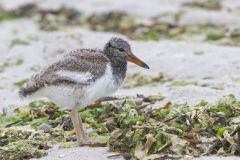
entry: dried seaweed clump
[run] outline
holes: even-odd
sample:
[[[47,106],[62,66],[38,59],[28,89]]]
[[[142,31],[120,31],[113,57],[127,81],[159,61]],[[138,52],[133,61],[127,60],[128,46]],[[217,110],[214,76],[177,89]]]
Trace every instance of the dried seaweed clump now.
[[[139,73],[136,73],[132,74],[128,74],[123,86],[125,88],[130,88],[142,86],[150,85],[152,86],[164,83],[169,82],[173,80],[174,79],[170,77],[163,73],[159,73],[158,75],[143,75]]]
[[[227,156],[228,155],[235,155],[240,156],[240,128],[239,124],[240,120],[240,102],[236,101],[234,95],[223,97],[216,105],[210,105],[204,101],[192,108],[186,105],[177,105],[169,104],[161,108],[152,111],[147,114],[139,114],[144,117],[144,122],[139,123],[117,130],[111,135],[109,143],[111,150],[120,152],[128,158],[147,159],[170,158],[181,158],[184,156],[192,156],[196,157],[206,155],[210,155],[214,154]]]
[[[80,26],[91,30],[105,32],[117,32],[125,35],[131,39],[140,40],[153,40],[168,39],[203,42],[201,41],[224,45],[234,45],[239,46],[239,28],[234,29],[228,26],[218,25],[210,23],[202,25],[180,25],[181,18],[192,11],[185,8],[200,8],[210,10],[219,10],[222,8],[220,0],[204,0],[202,1],[195,1],[183,3],[182,8],[178,13],[165,13],[152,18],[146,18],[133,16],[124,12],[114,11],[106,12],[99,14],[85,14],[76,9],[63,6],[57,9],[44,9],[33,3],[27,3],[13,10],[6,10],[0,7],[0,21],[13,20],[20,18],[29,18],[37,22],[41,30],[51,31],[63,29],[70,26]],[[168,22],[164,22],[166,18],[171,20]],[[20,43],[26,45],[28,42],[22,42]]]
[[[221,1],[219,0],[204,0],[202,1],[197,1],[187,2],[184,4],[185,6],[194,7],[205,9],[210,10],[220,10],[222,8],[221,3]]]

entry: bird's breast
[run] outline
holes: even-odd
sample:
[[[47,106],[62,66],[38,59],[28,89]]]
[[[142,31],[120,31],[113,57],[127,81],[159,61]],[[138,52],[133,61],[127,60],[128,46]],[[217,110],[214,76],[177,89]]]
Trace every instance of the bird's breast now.
[[[95,101],[100,98],[108,96],[115,92],[121,85],[123,80],[118,78],[113,75],[112,70],[110,65],[107,65],[106,71],[104,75],[89,86],[87,90],[86,95],[85,97],[89,99],[89,101]]]

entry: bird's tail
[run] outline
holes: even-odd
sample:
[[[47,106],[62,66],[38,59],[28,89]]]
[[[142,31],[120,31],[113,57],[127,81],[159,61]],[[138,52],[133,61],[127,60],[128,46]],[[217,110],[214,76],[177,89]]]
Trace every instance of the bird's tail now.
[[[20,87],[19,94],[20,98],[26,98],[30,96],[40,88],[44,86],[44,82],[41,80],[41,76],[38,74],[33,76],[32,76],[30,80],[28,81],[26,85],[21,88]]]
[[[20,98],[23,98],[27,96],[28,94],[28,90],[30,90],[26,87],[22,87],[21,89],[20,87],[19,93],[18,91]]]
[[[19,93],[20,98],[24,98],[28,96],[31,89],[30,88],[26,86],[27,87],[24,87],[20,88]]]
[[[29,96],[35,92],[35,90],[36,92],[39,87],[36,85],[27,85],[24,87],[20,88],[19,93],[20,98],[25,98]]]

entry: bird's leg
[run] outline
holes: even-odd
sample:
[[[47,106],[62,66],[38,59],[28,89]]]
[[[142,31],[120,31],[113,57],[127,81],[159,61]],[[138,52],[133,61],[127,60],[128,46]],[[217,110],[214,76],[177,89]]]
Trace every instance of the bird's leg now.
[[[88,138],[85,134],[82,124],[82,122],[81,118],[78,113],[78,109],[77,108],[73,108],[75,109],[72,109],[71,113],[71,117],[72,121],[76,134],[77,141],[79,145],[83,145],[96,147],[105,146],[106,144],[97,140],[93,140]]]
[[[87,142],[87,139],[83,129],[82,122],[82,121],[79,115],[78,114],[78,110],[76,107],[72,109],[71,113],[71,117],[74,129],[76,133],[77,141],[79,144],[83,144],[86,140]]]

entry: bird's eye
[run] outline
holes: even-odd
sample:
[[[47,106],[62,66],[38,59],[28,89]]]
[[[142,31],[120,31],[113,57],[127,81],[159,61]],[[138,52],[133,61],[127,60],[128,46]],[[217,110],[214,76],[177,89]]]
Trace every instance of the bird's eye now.
[[[123,48],[119,48],[120,53],[121,52],[124,52],[124,49]]]

